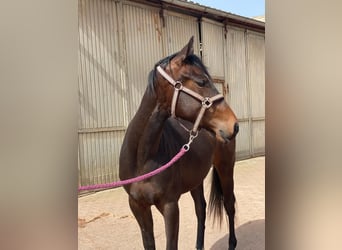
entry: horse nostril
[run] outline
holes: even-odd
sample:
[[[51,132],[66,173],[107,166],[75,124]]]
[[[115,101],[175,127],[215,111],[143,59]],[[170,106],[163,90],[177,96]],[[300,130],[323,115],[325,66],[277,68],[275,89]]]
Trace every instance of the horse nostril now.
[[[235,138],[235,137],[239,131],[239,124],[236,122],[234,125],[233,129],[234,129],[232,134],[228,133],[228,134],[223,131],[224,130],[219,130],[221,136],[225,141],[226,143]]]
[[[236,122],[234,125],[234,134],[236,135],[239,131],[239,124]]]

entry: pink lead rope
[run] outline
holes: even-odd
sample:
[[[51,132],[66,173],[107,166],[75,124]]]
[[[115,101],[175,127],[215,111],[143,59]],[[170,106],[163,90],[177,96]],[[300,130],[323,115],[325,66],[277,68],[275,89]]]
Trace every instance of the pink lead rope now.
[[[146,174],[129,179],[110,183],[92,185],[84,186],[79,186],[78,191],[92,190],[99,189],[112,188],[121,186],[144,180],[153,176],[165,170],[171,166],[183,156],[190,149],[190,145],[193,141],[198,135],[198,130],[195,131],[191,130],[189,132],[189,139],[188,143],[183,145],[179,152],[167,163],[159,168]]]
[[[99,189],[112,188],[121,186],[144,180],[153,176],[165,170],[175,163],[177,161],[189,150],[192,139],[189,143],[184,145],[181,149],[169,162],[157,169],[144,175],[135,177],[130,179],[109,183],[92,185],[78,187],[78,191],[92,190]]]

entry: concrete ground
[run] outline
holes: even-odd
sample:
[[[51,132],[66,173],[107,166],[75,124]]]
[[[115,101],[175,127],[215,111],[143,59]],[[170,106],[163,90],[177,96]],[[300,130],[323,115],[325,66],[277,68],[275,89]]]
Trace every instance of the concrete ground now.
[[[78,241],[80,250],[105,250],[109,249],[118,250],[124,250],[143,249],[142,241],[138,225],[130,210],[126,192],[121,188],[103,191],[81,197],[78,200]],[[265,249],[265,156],[237,162],[235,166],[234,181],[235,179],[235,193],[237,201],[235,226],[238,243],[237,250],[260,250]],[[195,249],[196,231],[197,225],[193,202],[189,193],[182,195],[179,205],[180,213],[179,250]],[[211,218],[207,215],[205,238],[205,249],[216,250],[227,249],[228,235],[227,222],[223,222],[221,229],[217,225],[213,226]],[[163,218],[156,208],[152,207],[154,222],[154,230],[157,249],[165,249],[165,238]],[[205,191],[206,199],[208,202],[210,187],[209,183],[211,174],[208,174],[205,184]]]

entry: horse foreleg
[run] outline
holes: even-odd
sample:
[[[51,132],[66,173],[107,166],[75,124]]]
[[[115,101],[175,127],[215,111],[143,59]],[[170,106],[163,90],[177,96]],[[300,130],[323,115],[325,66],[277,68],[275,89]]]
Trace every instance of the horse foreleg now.
[[[163,215],[165,224],[166,240],[167,245],[166,246],[166,250],[177,250],[178,248],[178,243],[179,221],[179,212],[178,201],[173,201],[166,203],[162,204],[158,204],[157,207],[162,214]]]
[[[204,197],[203,186],[203,182],[202,184],[193,190],[191,191],[191,195],[194,201],[196,214],[197,218],[197,234],[196,245],[196,249],[200,250],[204,249],[204,233],[205,229],[206,209],[206,202]]]
[[[129,197],[129,204],[132,211],[139,225],[141,232],[144,248],[146,250],[155,250],[155,241],[153,231],[153,220],[150,206],[144,206],[139,203],[131,197]]]

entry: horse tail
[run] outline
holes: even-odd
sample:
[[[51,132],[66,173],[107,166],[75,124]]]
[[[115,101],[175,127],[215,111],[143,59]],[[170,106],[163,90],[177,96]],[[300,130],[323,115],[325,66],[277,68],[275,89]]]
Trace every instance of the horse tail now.
[[[212,169],[212,179],[210,195],[209,202],[209,215],[214,217],[213,218],[213,223],[215,223],[217,219],[220,226],[221,226],[222,222],[223,214],[224,202],[224,198],[221,183],[218,174],[218,173],[214,166]]]

